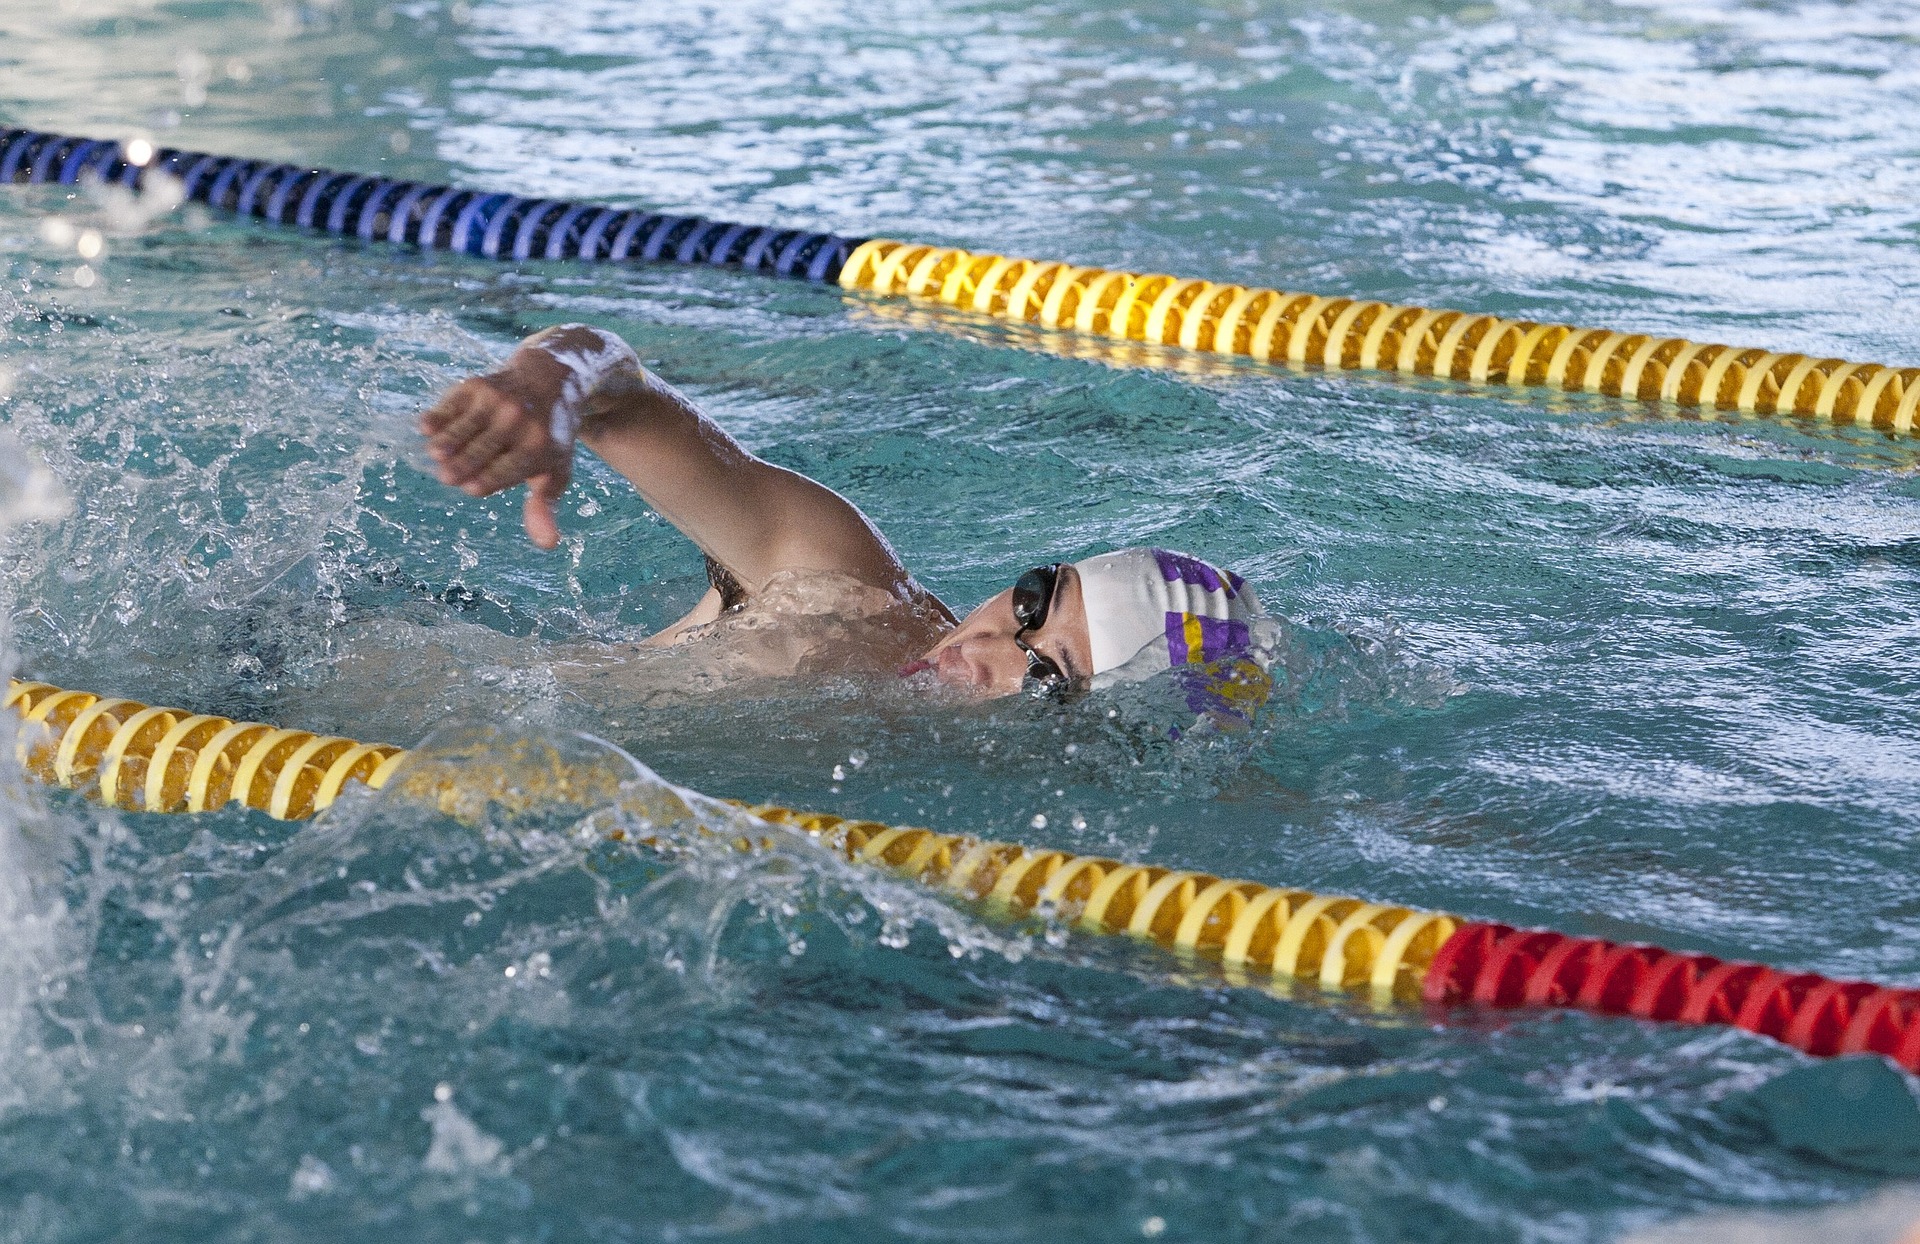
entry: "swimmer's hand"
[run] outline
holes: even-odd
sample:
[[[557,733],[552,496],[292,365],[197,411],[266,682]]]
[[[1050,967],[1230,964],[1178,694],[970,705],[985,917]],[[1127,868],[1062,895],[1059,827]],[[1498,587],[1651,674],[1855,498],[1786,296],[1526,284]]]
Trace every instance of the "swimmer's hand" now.
[[[481,498],[525,482],[529,486],[522,517],[529,539],[541,549],[553,549],[560,541],[554,506],[570,482],[573,445],[560,443],[553,436],[551,414],[572,372],[544,350],[521,349],[498,372],[457,382],[418,421],[441,482]]]

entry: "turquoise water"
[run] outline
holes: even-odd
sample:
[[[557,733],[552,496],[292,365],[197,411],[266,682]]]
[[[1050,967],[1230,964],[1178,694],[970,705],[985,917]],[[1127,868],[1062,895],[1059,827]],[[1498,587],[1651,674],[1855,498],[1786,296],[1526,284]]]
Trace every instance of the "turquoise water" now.
[[[0,458],[8,659],[26,676],[486,759],[528,735],[649,782],[1059,846],[1898,983],[1920,984],[1920,884],[1912,875],[1920,772],[1920,499],[1910,451],[1873,434],[1815,435],[1788,422],[1693,422],[1606,400],[1510,398],[1319,371],[1121,366],[990,324],[898,315],[829,290],[714,271],[490,266],[168,214],[148,221],[56,189],[0,190]],[[1709,1213],[1854,1202],[1920,1173],[1920,1116],[1911,1082],[1872,1060],[1817,1064],[1759,1038],[1583,1017],[1392,1015],[1230,986],[1145,948],[998,925],[796,845],[747,861],[687,842],[667,859],[591,844],[592,807],[495,818],[480,836],[389,795],[296,828],[236,810],[197,819],[107,814],[71,796],[12,790],[0,827],[0,1240],[1284,1239],[1600,1241]],[[1903,4],[1254,4],[1181,10],[1084,6],[84,3],[0,12],[0,121],[437,179],[1879,359],[1915,362],[1917,23]],[[933,590],[969,605],[1031,563],[1151,539],[1236,565],[1290,621],[1280,693],[1250,736],[1169,744],[1153,697],[966,709],[835,679],[591,705],[557,694],[543,663],[669,622],[702,588],[698,556],[584,459],[558,554],[536,554],[517,533],[516,502],[449,495],[419,472],[412,413],[536,326],[579,317],[612,326],[761,454],[826,480],[867,508]],[[58,224],[106,230],[87,271]]]

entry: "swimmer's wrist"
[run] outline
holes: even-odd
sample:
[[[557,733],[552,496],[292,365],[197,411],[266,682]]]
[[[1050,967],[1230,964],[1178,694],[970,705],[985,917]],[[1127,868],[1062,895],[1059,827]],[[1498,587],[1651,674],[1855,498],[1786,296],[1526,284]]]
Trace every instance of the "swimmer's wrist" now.
[[[571,448],[588,417],[596,393],[613,377],[642,378],[646,375],[636,352],[622,339],[609,331],[582,324],[571,324],[546,330],[528,339],[521,348],[537,352],[559,364],[565,376],[549,411],[549,434],[558,445]]]

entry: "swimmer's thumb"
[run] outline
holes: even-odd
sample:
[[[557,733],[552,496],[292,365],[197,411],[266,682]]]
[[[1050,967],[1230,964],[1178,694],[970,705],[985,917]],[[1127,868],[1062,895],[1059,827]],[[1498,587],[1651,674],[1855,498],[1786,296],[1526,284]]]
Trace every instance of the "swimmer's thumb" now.
[[[560,537],[554,505],[570,481],[570,468],[562,467],[555,471],[531,477],[528,482],[528,489],[523,508],[523,522],[530,540],[540,549],[551,549],[557,546]]]

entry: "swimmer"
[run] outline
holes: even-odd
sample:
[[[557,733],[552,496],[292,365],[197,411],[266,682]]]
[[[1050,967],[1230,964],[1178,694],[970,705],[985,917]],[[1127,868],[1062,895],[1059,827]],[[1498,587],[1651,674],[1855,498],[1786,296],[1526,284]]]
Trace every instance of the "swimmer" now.
[[[816,671],[896,672],[985,698],[1027,692],[1058,698],[1184,665],[1233,670],[1225,699],[1244,704],[1264,692],[1266,616],[1253,589],[1234,573],[1165,549],[1135,548],[1033,567],[961,620],[908,572],[883,534],[854,503],[804,475],[758,459],[645,367],[627,344],[610,332],[578,324],[553,327],[526,339],[500,370],[454,384],[419,420],[441,482],[481,498],[525,483],[524,525],[535,545],[551,550],[560,540],[554,505],[569,484],[576,438],[632,483],[644,501],[706,553],[710,588],[690,612],[647,644],[683,645],[729,637],[753,641],[752,673],[771,676]]]

